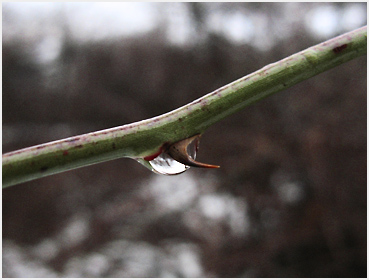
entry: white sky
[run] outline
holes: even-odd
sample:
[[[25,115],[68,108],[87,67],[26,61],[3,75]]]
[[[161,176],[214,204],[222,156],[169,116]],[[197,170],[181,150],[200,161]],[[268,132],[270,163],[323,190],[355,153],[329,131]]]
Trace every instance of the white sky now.
[[[124,3],[116,2],[41,2],[37,3],[25,2],[14,2],[2,4],[6,9],[11,11],[13,22],[25,29],[31,29],[32,25],[27,24],[34,21],[51,24],[58,24],[62,21],[67,21],[71,31],[81,39],[100,39],[112,35],[127,35],[135,33],[148,31],[155,26],[155,11],[152,3],[142,2],[126,2]]]
[[[38,47],[44,56],[43,60],[49,60],[58,55],[58,46],[61,42],[63,33],[60,22],[67,22],[67,26],[73,37],[79,40],[99,40],[114,36],[135,35],[152,30],[160,25],[167,23],[167,36],[170,42],[177,44],[193,42],[193,26],[191,26],[190,16],[182,3],[123,2],[9,2],[3,4],[3,39],[28,36],[30,38],[41,37],[40,43]],[[337,10],[328,2],[325,6],[318,6],[305,15],[305,23],[309,30],[316,36],[323,39],[332,36],[338,27],[348,31],[366,24],[366,12],[360,4],[354,3],[346,10]],[[227,36],[231,40],[236,43],[247,43],[258,32],[257,25],[263,23],[262,14],[246,16],[240,11],[229,13],[218,12],[211,13],[207,20],[207,26],[212,30]],[[260,41],[268,44],[264,39]]]

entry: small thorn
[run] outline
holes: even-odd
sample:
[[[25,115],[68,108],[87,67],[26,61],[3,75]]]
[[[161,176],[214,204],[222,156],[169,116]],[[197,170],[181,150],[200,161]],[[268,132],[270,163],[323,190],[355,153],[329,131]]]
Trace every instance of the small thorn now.
[[[175,143],[170,146],[168,150],[168,154],[174,159],[179,162],[186,165],[194,167],[209,168],[218,168],[221,166],[203,163],[195,161],[188,153],[187,147],[194,141],[198,141],[194,144],[196,145],[195,149],[197,150],[200,136],[200,134],[196,135],[191,137],[180,141]]]

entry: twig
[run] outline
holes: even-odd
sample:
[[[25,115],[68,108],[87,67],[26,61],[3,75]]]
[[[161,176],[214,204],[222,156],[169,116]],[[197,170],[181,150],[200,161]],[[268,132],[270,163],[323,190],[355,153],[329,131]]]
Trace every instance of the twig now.
[[[140,158],[149,158],[159,153],[163,145],[171,144],[194,135],[203,133],[208,127],[254,102],[294,85],[309,78],[367,53],[367,30],[365,26],[312,47],[269,65],[253,73],[241,78],[186,105],[168,113],[149,119],[134,123],[51,142],[3,154],[3,187],[9,186],[88,165],[123,157]]]

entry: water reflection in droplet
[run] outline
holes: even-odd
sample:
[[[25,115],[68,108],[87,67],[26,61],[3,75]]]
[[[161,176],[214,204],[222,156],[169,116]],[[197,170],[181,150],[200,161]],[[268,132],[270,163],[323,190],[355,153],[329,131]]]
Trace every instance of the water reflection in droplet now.
[[[179,174],[187,170],[189,167],[173,159],[171,156],[164,152],[154,159],[150,161],[149,162],[153,170],[151,171],[153,171],[160,174],[169,175]]]
[[[181,163],[175,160],[167,153],[163,152],[158,156],[151,161],[147,161],[141,158],[136,158],[136,160],[149,169],[154,172],[158,174],[167,175],[174,175],[179,174],[184,172],[190,168],[190,166]],[[191,143],[187,148],[188,155],[192,158],[196,160],[196,153],[198,149],[198,141],[193,141],[197,143]]]

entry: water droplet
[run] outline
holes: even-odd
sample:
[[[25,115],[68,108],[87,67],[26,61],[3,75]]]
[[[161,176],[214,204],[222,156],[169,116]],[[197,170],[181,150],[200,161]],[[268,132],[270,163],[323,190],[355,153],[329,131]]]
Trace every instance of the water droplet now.
[[[181,163],[173,159],[167,152],[164,152],[152,160],[148,161],[141,158],[136,158],[136,160],[152,171],[158,174],[167,175],[174,175],[179,174],[184,172],[190,168],[190,166]],[[188,155],[193,159],[196,159],[196,154],[198,147],[198,141],[193,141],[187,148]]]
[[[185,171],[190,168],[190,166],[206,168],[219,168],[219,166],[215,165],[206,164],[195,161],[199,145],[199,141],[200,135],[196,135],[189,138],[180,141],[173,144],[168,148],[167,148],[160,154],[152,159],[152,156],[148,156],[144,158],[151,160],[146,160],[143,158],[134,158],[139,162],[152,171],[158,174],[171,175],[179,174]],[[157,154],[153,154],[154,157]]]
[[[135,159],[139,162],[152,171],[158,174],[167,175],[173,175],[182,173],[189,169],[190,167],[179,162],[173,159],[170,155],[165,152],[164,152],[152,160],[151,161],[147,161],[141,158]]]

